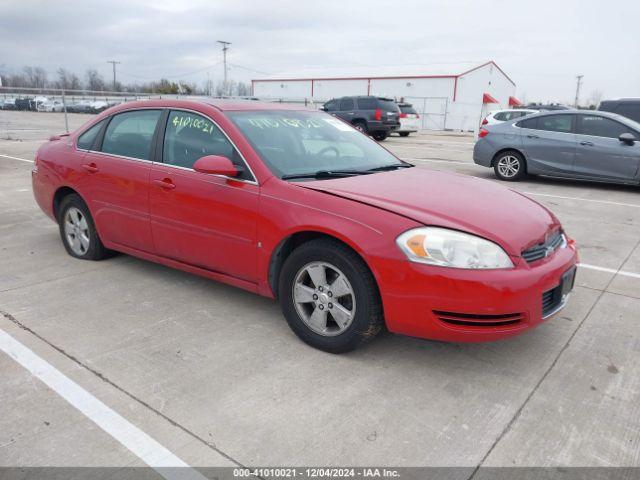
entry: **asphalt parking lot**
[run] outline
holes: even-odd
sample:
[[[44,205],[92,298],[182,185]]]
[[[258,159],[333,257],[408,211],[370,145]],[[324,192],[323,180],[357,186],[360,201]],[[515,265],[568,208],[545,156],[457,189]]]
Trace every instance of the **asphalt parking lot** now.
[[[63,114],[1,111],[0,116],[0,347],[0,373],[0,466],[144,466],[146,455],[181,461],[190,466],[278,465],[501,466],[640,466],[640,188],[534,178],[510,185],[552,209],[578,244],[582,263],[568,308],[537,329],[513,339],[487,344],[448,344],[385,334],[363,349],[339,357],[314,350],[295,338],[274,302],[228,286],[123,255],[98,263],[74,260],[64,252],[56,226],[38,208],[31,193],[30,172],[35,151],[48,136],[64,130]],[[472,164],[472,136],[438,132],[387,140],[383,145],[421,168],[445,170],[495,181],[492,171]],[[72,129],[90,118],[85,115],[69,115]]]

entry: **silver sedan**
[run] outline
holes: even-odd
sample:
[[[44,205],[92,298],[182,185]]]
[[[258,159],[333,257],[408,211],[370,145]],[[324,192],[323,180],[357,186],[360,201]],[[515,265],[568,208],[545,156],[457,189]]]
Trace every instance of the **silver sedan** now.
[[[640,185],[640,124],[620,115],[603,112],[566,111],[546,112],[495,125],[488,125],[482,128],[474,148],[473,158],[476,164],[493,168],[496,176],[501,180],[516,181],[529,174]]]

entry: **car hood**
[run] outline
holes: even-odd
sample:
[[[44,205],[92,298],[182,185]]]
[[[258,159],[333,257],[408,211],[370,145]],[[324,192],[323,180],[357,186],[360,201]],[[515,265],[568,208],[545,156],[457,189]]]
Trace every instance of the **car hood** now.
[[[357,201],[401,215],[426,225],[445,227],[468,232],[491,240],[501,245],[510,255],[519,256],[522,250],[542,241],[548,232],[559,228],[559,222],[553,214],[540,204],[516,191],[488,181],[469,176],[443,172],[414,167],[375,174],[297,183],[299,186]]]

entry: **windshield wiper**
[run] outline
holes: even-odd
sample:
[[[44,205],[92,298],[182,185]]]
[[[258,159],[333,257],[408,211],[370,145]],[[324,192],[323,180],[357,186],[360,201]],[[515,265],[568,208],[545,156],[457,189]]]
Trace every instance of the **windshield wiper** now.
[[[373,170],[318,170],[320,171],[313,172],[294,174],[288,174],[281,177],[283,180],[292,179],[313,178],[317,179],[330,178],[338,178],[359,175],[363,175],[373,173]]]
[[[398,163],[400,164],[395,164],[385,165],[378,167],[376,167],[366,170],[370,172],[384,171],[393,170],[401,168],[409,168],[414,167],[414,165],[409,163]]]

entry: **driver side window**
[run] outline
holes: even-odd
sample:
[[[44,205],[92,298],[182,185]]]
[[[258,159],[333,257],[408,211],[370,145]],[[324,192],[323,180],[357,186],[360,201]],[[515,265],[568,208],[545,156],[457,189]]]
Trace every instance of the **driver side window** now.
[[[224,156],[232,161],[236,165],[241,166],[243,171],[238,178],[247,179],[253,179],[238,152],[220,129],[211,121],[203,116],[191,112],[174,110],[170,112],[167,121],[163,146],[163,162],[167,164],[187,168],[193,168],[194,163],[203,156],[212,155]]]

